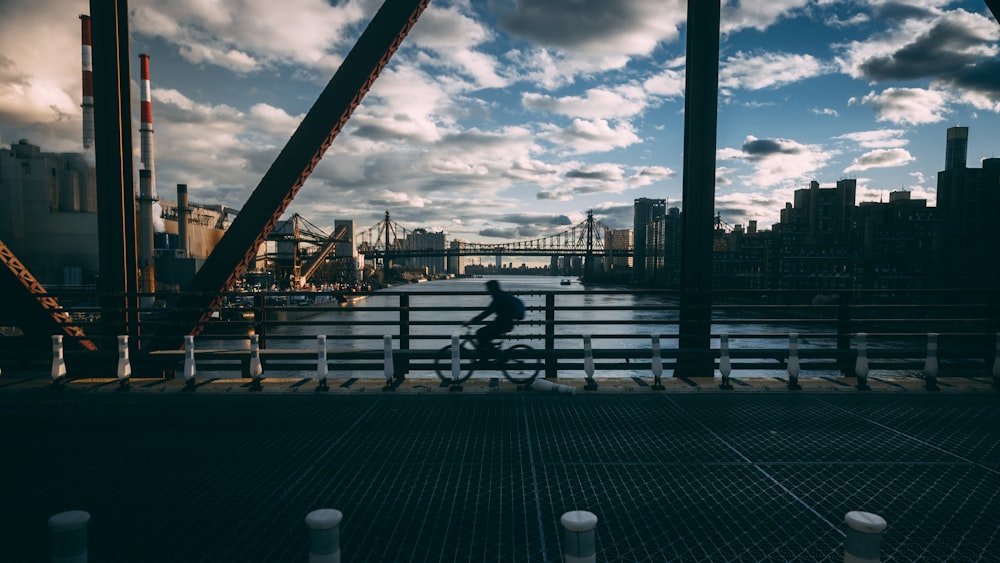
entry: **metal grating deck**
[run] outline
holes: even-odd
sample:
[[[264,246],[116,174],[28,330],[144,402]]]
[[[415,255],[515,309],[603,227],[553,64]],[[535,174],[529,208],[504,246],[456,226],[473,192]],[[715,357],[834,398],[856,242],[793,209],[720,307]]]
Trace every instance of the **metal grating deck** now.
[[[48,561],[47,517],[67,509],[90,511],[89,544],[92,561],[302,561],[307,559],[306,513],[315,508],[337,508],[344,513],[341,542],[344,561],[562,561],[560,514],[578,508],[598,514],[597,547],[600,561],[843,561],[844,513],[859,509],[880,514],[890,523],[881,544],[883,561],[998,561],[1000,552],[1000,405],[997,394],[866,394],[862,393],[537,395],[532,393],[421,395],[382,393],[343,395],[156,395],[46,391],[0,395],[0,561]]]

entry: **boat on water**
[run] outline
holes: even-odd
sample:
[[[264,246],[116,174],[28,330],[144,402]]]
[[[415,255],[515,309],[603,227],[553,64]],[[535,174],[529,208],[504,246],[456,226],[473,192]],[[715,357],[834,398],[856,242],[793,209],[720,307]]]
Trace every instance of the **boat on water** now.
[[[560,281],[560,285],[568,286],[569,285],[572,283],[570,279],[563,279]]]

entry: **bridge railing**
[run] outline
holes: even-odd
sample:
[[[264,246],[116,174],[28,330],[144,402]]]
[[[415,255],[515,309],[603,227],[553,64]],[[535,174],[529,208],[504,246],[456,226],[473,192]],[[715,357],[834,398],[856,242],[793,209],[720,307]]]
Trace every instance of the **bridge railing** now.
[[[735,374],[787,370],[790,334],[796,334],[797,354],[803,375],[853,375],[859,334],[865,334],[871,368],[918,373],[926,361],[928,334],[936,334],[941,375],[989,372],[995,360],[1000,319],[1000,297],[996,291],[850,291],[838,292],[756,291],[718,291],[713,292],[712,342],[706,350],[679,350],[679,297],[676,292],[652,290],[589,290],[517,293],[527,303],[527,314],[508,338],[533,346],[544,360],[547,377],[580,375],[584,369],[584,336],[590,336],[595,371],[636,376],[651,371],[651,337],[657,334],[664,368],[668,375],[678,356],[710,355],[718,370],[722,336],[726,337],[731,367]],[[316,336],[325,335],[331,354],[331,370],[382,373],[382,339],[390,334],[396,353],[396,375],[427,373],[437,350],[450,342],[451,335],[488,303],[488,296],[481,292],[383,290],[375,293],[269,292],[228,294],[218,315],[204,322],[196,347],[205,354],[213,352],[220,370],[246,365],[250,334],[257,335],[269,372],[315,370]],[[176,368],[179,352],[150,356],[152,343],[184,336],[172,321],[177,293],[141,297],[140,334],[130,338],[133,359],[140,369],[161,373]],[[100,296],[92,292],[65,292],[59,295],[69,318],[89,336],[102,335]],[[0,369],[10,370],[20,363],[44,364],[48,348],[27,345],[0,312],[0,325],[8,327],[0,338]],[[73,337],[66,337],[68,360],[99,357],[114,366],[114,335],[103,336],[103,355],[73,351]]]

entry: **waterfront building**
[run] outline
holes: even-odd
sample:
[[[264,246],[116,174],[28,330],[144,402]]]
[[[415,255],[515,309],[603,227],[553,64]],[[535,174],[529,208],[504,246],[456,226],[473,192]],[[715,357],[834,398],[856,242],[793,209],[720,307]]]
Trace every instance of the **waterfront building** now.
[[[610,229],[605,233],[604,248],[605,254],[603,262],[603,270],[606,272],[620,272],[628,270],[631,266],[631,261],[627,251],[632,247],[632,231],[628,229]]]
[[[678,288],[680,283],[681,237],[681,212],[678,208],[672,207],[665,214],[655,218],[646,225],[645,229],[643,257],[644,265],[642,277],[640,283],[654,287]],[[638,264],[638,257],[633,261]]]
[[[821,188],[816,181],[812,181],[809,188],[796,190],[794,194],[794,204],[788,204],[781,210],[780,223],[775,225],[780,259],[777,289],[845,289],[854,287],[854,271],[858,260],[859,250],[854,237],[853,220],[856,192],[856,179],[839,180],[834,188]]]
[[[97,195],[95,170],[90,155],[78,153],[48,153],[24,139],[0,152],[0,238],[39,281],[47,286],[93,284],[99,270],[97,235]]]
[[[924,199],[913,199],[909,191],[890,192],[889,202],[862,202],[856,210],[858,237],[861,250],[856,271],[856,287],[867,289],[924,289],[932,287],[932,278],[937,266],[935,258],[938,254],[935,245],[939,243],[940,231],[935,208],[928,208]]]
[[[1000,158],[983,159],[981,168],[970,168],[966,166],[968,128],[954,127],[947,130],[946,169],[938,173],[937,206],[940,216],[943,239],[939,248],[940,272],[947,275],[935,280],[935,285],[942,287],[1000,287],[1000,235],[996,223],[1000,210]]]
[[[777,287],[778,263],[780,259],[775,232],[767,230],[759,231],[755,220],[750,220],[746,229],[741,225],[736,225],[732,231],[728,233],[717,231],[717,240],[722,239],[725,243],[723,249],[717,250],[713,257],[713,265],[714,287],[722,289],[765,289]]]
[[[408,234],[404,241],[404,249],[411,251],[426,251],[428,256],[416,256],[408,258],[405,263],[410,268],[425,269],[426,273],[436,275],[447,273],[446,258],[445,254],[446,246],[446,236],[445,232],[430,233],[425,229],[419,228]]]
[[[355,220],[337,219],[334,222],[334,233],[340,233],[342,229],[346,231],[343,237],[335,244],[334,251],[334,258],[338,264],[340,271],[344,272],[346,279],[343,281],[356,281],[361,279],[361,273],[363,261],[359,259],[358,245],[355,240]]]
[[[48,153],[24,139],[6,149],[0,150],[0,237],[41,283],[47,287],[93,285],[99,270],[99,258],[96,174],[91,153]],[[182,214],[178,203],[167,200],[158,200],[160,212],[153,222],[157,288],[174,289],[186,284],[211,252],[228,227],[233,210],[222,206],[186,205],[186,230],[179,227]]]
[[[646,272],[647,259],[646,254],[647,243],[646,238],[646,226],[660,217],[664,217],[666,210],[666,199],[636,198],[634,203],[633,232],[634,236],[633,265],[633,273],[636,281],[642,283],[648,279]]]

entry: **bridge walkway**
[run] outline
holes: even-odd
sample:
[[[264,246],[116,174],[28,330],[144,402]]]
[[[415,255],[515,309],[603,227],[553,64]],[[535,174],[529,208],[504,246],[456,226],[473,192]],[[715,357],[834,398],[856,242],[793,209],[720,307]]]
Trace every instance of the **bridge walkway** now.
[[[632,380],[601,380],[597,392],[582,391],[582,380],[562,380],[580,387],[574,396],[518,390],[507,382],[471,381],[462,392],[450,392],[430,380],[408,379],[392,392],[382,392],[373,379],[319,393],[309,384],[264,379],[263,392],[248,393],[241,380],[217,380],[185,393],[179,381],[137,380],[123,393],[113,378],[77,380],[56,391],[43,379],[0,379],[0,497],[1,561],[48,561],[46,519],[57,512],[76,509],[90,511],[89,546],[93,561],[299,561],[307,559],[306,513],[319,507],[342,510],[341,547],[347,561],[562,561],[559,515],[570,510],[585,509],[598,515],[597,552],[601,561],[843,561],[844,513],[857,509],[880,514],[890,523],[882,542],[883,561],[989,561],[1000,552],[1000,396],[987,377],[942,379],[941,392],[925,391],[915,378],[869,380],[872,392],[857,391],[848,381],[801,380],[805,390],[791,393],[776,379],[742,378],[731,392],[718,390],[717,380],[683,381],[665,378],[666,390],[656,393]]]

